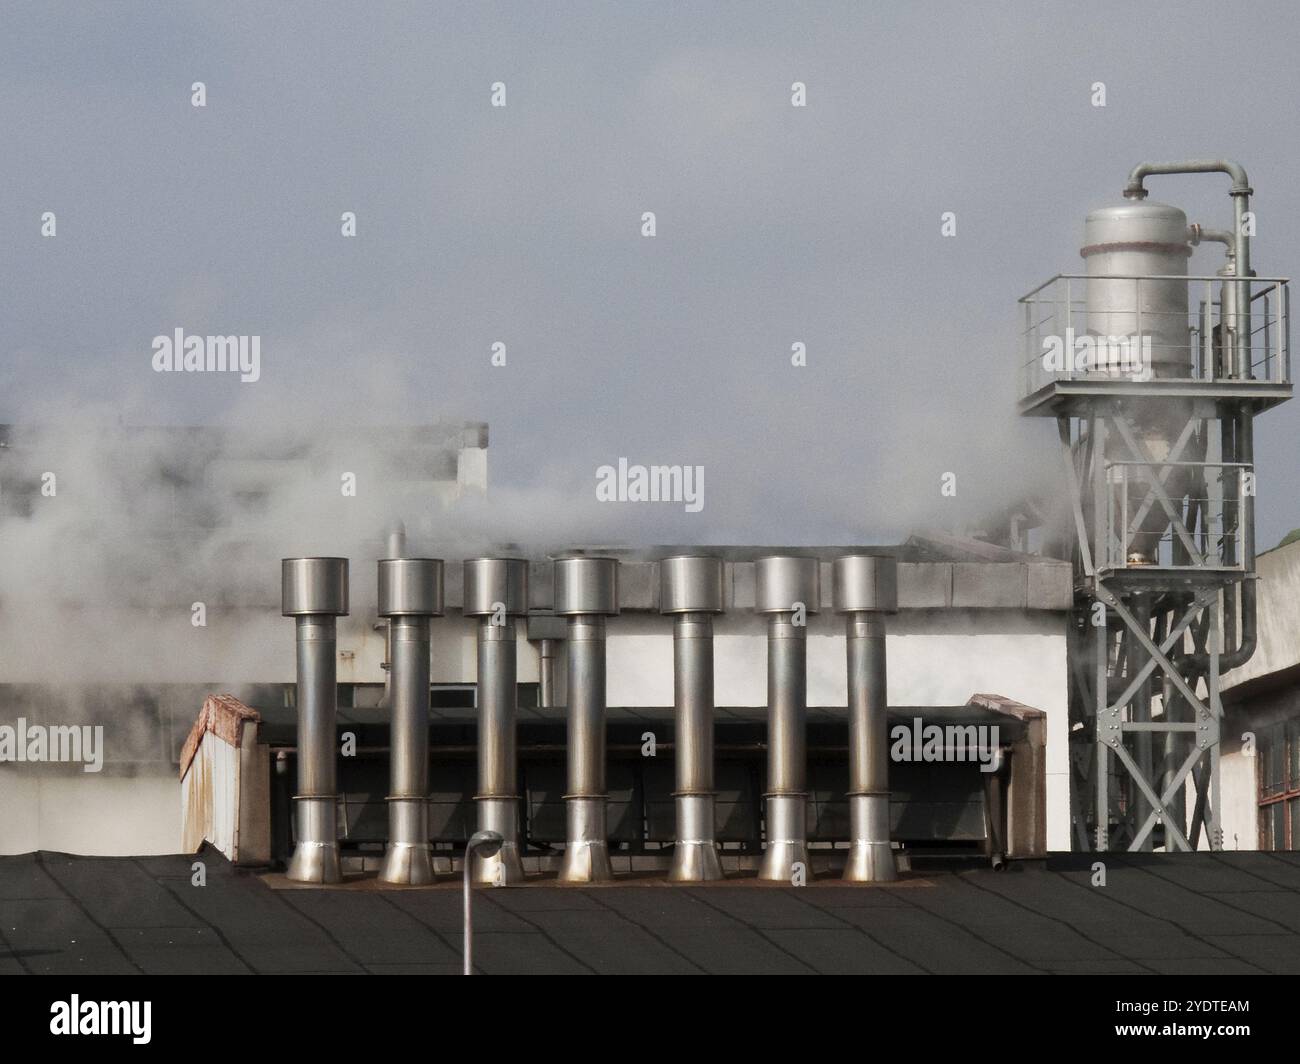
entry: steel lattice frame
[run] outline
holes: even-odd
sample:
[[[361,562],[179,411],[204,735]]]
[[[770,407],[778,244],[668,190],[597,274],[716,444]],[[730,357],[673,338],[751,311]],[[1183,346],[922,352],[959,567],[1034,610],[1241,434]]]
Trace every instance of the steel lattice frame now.
[[[1099,403],[1077,418],[1057,417],[1076,535],[1076,609],[1071,634],[1072,811],[1077,846],[1104,851],[1126,841],[1129,850],[1151,849],[1157,827],[1163,827],[1165,848],[1195,850],[1203,826],[1211,849],[1221,849],[1219,764],[1222,711],[1219,694],[1220,596],[1224,589],[1244,579],[1243,568],[1208,556],[1165,484],[1205,419],[1189,416],[1167,457],[1157,462],[1143,445],[1129,415],[1120,406]],[[1128,539],[1157,504],[1163,511],[1189,565],[1124,567],[1104,564],[1117,546],[1122,558]],[[1147,483],[1146,498],[1131,517],[1125,512],[1125,536],[1117,541],[1107,519],[1112,482],[1107,476],[1106,439],[1111,433],[1122,443],[1130,463]],[[1190,776],[1194,784],[1195,801],[1189,826],[1183,795]],[[1160,683],[1161,716],[1152,717],[1153,685]],[[1095,825],[1090,837],[1086,827],[1091,793]],[[1078,445],[1072,437],[1072,419],[1081,425]]]

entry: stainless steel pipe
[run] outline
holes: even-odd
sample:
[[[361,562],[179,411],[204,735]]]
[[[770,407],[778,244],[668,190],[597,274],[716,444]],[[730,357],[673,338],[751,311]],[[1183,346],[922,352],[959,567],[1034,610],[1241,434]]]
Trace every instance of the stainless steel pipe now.
[[[886,882],[898,878],[890,841],[890,801],[888,771],[887,681],[884,615],[897,610],[896,565],[892,557],[855,555],[837,558],[833,566],[835,609],[845,615],[849,733],[849,792],[851,841],[842,878],[851,882]]]
[[[473,880],[479,884],[504,885],[520,882],[524,877],[519,838],[519,798],[517,780],[517,656],[516,618],[528,612],[527,562],[521,559],[479,558],[464,561],[464,616],[478,618],[477,657],[478,753],[477,815],[478,831],[499,834],[503,843],[489,853],[486,849],[474,857]]]
[[[378,561],[379,615],[390,620],[391,670],[390,785],[388,798],[389,837],[380,874],[382,882],[413,885],[432,883],[435,877],[429,840],[428,713],[430,690],[430,617],[443,615],[443,561],[436,559],[395,558]]]
[[[1250,196],[1253,192],[1247,173],[1242,165],[1230,159],[1220,158],[1141,163],[1133,168],[1123,191],[1125,198],[1138,201],[1148,195],[1143,182],[1147,177],[1157,175],[1209,173],[1224,173],[1232,178],[1229,195],[1233,198],[1235,268],[1236,312],[1233,321],[1223,323],[1234,329],[1236,338],[1233,376],[1243,379],[1251,378],[1251,345],[1252,341],[1250,280],[1253,275],[1251,263],[1250,237],[1246,219],[1250,209]]]
[[[766,847],[758,876],[764,880],[790,882],[798,866],[809,872],[806,836],[807,795],[806,770],[807,663],[806,658],[806,619],[818,611],[820,595],[819,564],[815,558],[772,556],[756,561],[756,612],[768,614],[768,741],[766,807]]]
[[[618,614],[618,564],[615,559],[589,556],[558,558],[554,563],[555,615],[568,617],[567,652],[567,748],[566,847],[559,879],[568,882],[594,882],[612,879],[608,848],[606,777],[606,677],[605,617]]]
[[[544,638],[539,641],[539,706],[543,708],[552,708],[555,704],[555,675],[556,639]]]
[[[282,615],[296,618],[296,694],[298,721],[297,792],[294,798],[295,818],[295,848],[286,874],[290,880],[317,883],[336,883],[342,881],[337,836],[337,809],[335,748],[337,711],[336,618],[348,614],[348,560],[344,558],[294,558],[282,560]]]
[[[724,611],[724,569],[722,559],[700,556],[677,556],[660,561],[660,613],[674,615],[674,717],[676,836],[669,879],[675,881],[706,881],[724,878],[715,839],[713,614]]]

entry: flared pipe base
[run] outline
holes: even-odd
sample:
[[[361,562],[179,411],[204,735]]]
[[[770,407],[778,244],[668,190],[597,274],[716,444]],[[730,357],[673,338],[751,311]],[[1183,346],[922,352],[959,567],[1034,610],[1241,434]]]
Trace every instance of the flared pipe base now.
[[[672,882],[705,882],[725,879],[721,865],[716,844],[712,841],[705,842],[696,841],[692,842],[676,842],[668,878]]]
[[[606,882],[613,878],[607,843],[607,800],[605,796],[566,796],[566,847],[559,876],[560,881],[574,883]]]
[[[426,885],[435,882],[436,877],[433,866],[431,849],[429,843],[397,843],[391,842],[387,845],[379,878],[383,882],[396,885]]]
[[[724,879],[714,835],[714,795],[698,794],[680,794],[675,797],[677,819],[676,838],[668,879],[677,882],[700,882]]]
[[[475,854],[471,877],[473,882],[480,885],[505,886],[522,882],[525,878],[518,835],[518,799],[513,797],[476,797],[478,830],[497,832],[504,840],[499,850],[489,858]]]
[[[342,883],[342,877],[338,845],[327,843],[299,841],[296,845],[286,873],[288,879],[299,882],[322,884]]]
[[[379,878],[383,882],[401,885],[419,885],[431,883],[435,881],[429,835],[428,800],[422,797],[389,796],[387,800],[389,819],[389,838]]]
[[[850,794],[851,843],[842,878],[849,882],[889,882],[898,879],[897,868],[889,838],[889,794]]]
[[[810,878],[806,834],[806,812],[807,796],[803,794],[767,795],[767,843],[759,873],[760,880],[791,883],[800,872],[805,881]]]
[[[296,844],[287,872],[287,878],[294,881],[312,883],[340,883],[342,878],[337,837],[337,810],[335,796],[298,796],[294,799],[296,823]]]

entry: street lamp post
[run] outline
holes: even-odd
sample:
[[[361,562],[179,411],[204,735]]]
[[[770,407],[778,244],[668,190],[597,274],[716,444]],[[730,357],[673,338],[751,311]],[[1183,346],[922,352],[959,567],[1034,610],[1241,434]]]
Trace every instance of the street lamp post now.
[[[499,851],[504,841],[502,835],[494,831],[485,830],[474,833],[467,843],[464,858],[463,881],[463,975],[472,975],[472,871],[473,859],[476,852],[484,857],[491,857]]]

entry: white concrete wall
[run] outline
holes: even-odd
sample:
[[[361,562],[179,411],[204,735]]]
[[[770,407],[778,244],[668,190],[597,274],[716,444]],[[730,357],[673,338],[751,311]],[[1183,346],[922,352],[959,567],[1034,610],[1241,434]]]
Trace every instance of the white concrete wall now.
[[[889,620],[889,702],[893,707],[962,705],[975,693],[1000,694],[1048,713],[1047,790],[1048,847],[1057,850],[1070,849],[1065,615],[1045,612],[934,610],[905,612]],[[13,773],[0,771],[0,807],[12,812],[0,826],[0,851],[23,852],[38,848],[87,853],[176,853],[180,843],[180,785],[176,779],[93,777],[90,782],[46,775],[13,782]],[[294,682],[293,621],[262,611],[223,616],[209,612],[209,629],[192,629],[186,615],[170,636],[176,642],[146,662],[122,663],[122,681],[148,675],[154,682]],[[609,621],[607,698],[610,706],[672,707],[672,621],[654,614],[629,613]],[[766,702],[765,619],[746,613],[724,615],[716,620],[716,701],[721,706],[763,706]],[[827,613],[812,618],[809,629],[809,704],[840,707],[847,702],[843,619]],[[363,607],[340,623],[340,682],[382,682],[383,633],[372,631],[373,613]],[[441,683],[473,683],[476,669],[475,622],[454,616],[433,621],[433,679]],[[537,653],[520,634],[519,682],[537,682]]]
[[[180,783],[183,836],[179,848],[184,852],[196,852],[205,840],[229,858],[234,859],[239,805],[239,748],[228,743],[213,731],[205,731],[186,774]]]
[[[0,769],[0,855],[18,854],[41,850],[89,855],[150,855],[178,853],[181,829],[181,792],[176,776],[107,777],[101,774],[37,775],[42,766],[7,766]]]
[[[1220,788],[1225,850],[1258,850],[1258,806],[1257,757],[1244,753],[1238,738],[1234,741],[1224,740],[1220,763]],[[1200,848],[1208,848],[1203,837]],[[1194,800],[1193,794],[1189,799],[1188,809]]]
[[[1224,675],[1222,687],[1226,691],[1241,683],[1287,669],[1300,663],[1300,540],[1260,554],[1257,559],[1259,635],[1257,650],[1248,663]]]
[[[64,646],[53,641],[43,650],[6,662],[5,683],[44,683],[56,675],[63,683],[124,684],[219,684],[293,683],[295,678],[295,620],[279,616],[278,606],[226,611],[210,604],[205,628],[191,626],[189,606],[166,613],[145,614],[140,611],[85,610],[85,622],[101,632],[131,631],[131,652],[122,652],[107,637],[101,645],[80,648],[75,658],[70,658]],[[354,599],[352,615],[338,619],[339,683],[382,683],[385,636],[376,626],[375,603]],[[476,670],[476,621],[456,614],[432,620],[432,668],[436,682],[473,683]],[[525,639],[522,624],[519,631],[519,682],[537,682],[537,656]]]
[[[905,612],[889,620],[887,639],[889,703],[892,707],[962,705],[975,693],[993,693],[1013,699],[1048,713],[1047,788],[1048,849],[1070,849],[1067,669],[1064,615],[1045,613],[945,610]],[[609,623],[607,691],[610,706],[672,706],[673,697],[671,630],[661,618],[627,615]],[[725,616],[715,622],[715,701],[720,706],[761,706],[766,704],[766,649],[764,620],[753,616]],[[812,618],[809,628],[808,699],[813,706],[846,706],[847,679],[842,619],[831,615]]]

